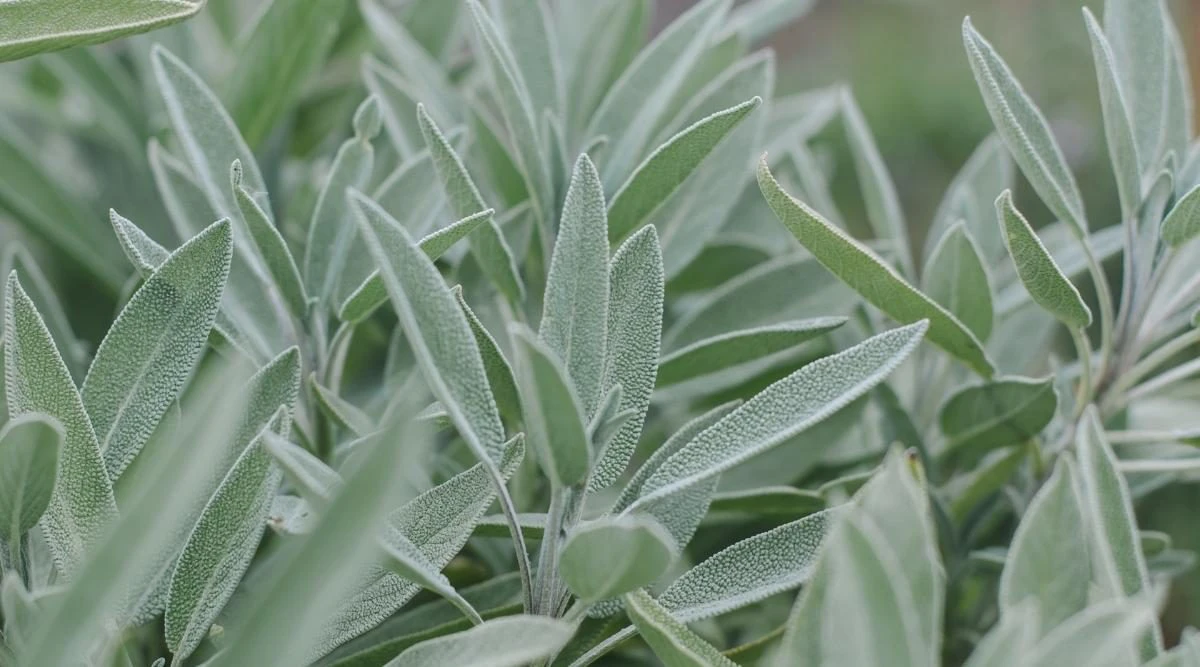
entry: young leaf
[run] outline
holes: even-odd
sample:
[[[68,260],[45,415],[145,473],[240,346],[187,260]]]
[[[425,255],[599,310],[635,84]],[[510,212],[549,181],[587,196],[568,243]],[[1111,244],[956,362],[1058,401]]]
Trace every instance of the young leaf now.
[[[321,460],[301,447],[292,443],[286,438],[271,431],[263,431],[262,447],[279,465],[284,475],[302,497],[311,505],[320,506],[326,505],[343,483],[340,475]]]
[[[65,433],[60,458],[59,477],[46,512],[40,522],[59,573],[68,580],[83,561],[88,549],[98,541],[117,514],[112,488],[88,414],[65,365],[57,350],[43,321],[14,274],[10,274],[6,287],[4,353],[6,401],[10,418],[17,418],[28,413],[42,413],[59,421]]]
[[[745,117],[762,103],[762,98],[754,97],[746,102],[704,118],[677,134],[657,149],[638,166],[614,195],[609,210],[609,238],[615,242],[623,240],[630,234],[638,230],[719,144]]]
[[[649,226],[632,236],[618,248],[609,265],[608,328],[605,346],[604,377],[603,387],[606,392],[618,384],[621,388],[620,411],[634,410],[634,414],[598,453],[588,489],[595,490],[610,486],[625,470],[639,439],[655,383],[662,330],[665,285],[661,252],[655,227]]]
[[[1074,465],[1061,458],[1052,475],[1028,506],[1017,529],[1000,579],[999,602],[1002,614],[1021,612],[1025,600],[1037,600],[1041,618],[1039,636],[1043,636],[1087,605],[1090,573],[1085,517],[1077,495]]]
[[[1038,638],[1039,615],[1036,604],[1032,601],[1015,609],[1013,613],[1007,614],[985,635],[972,652],[964,667],[1009,667],[1028,663],[1028,655]]]
[[[793,348],[809,340],[823,335],[845,324],[846,318],[818,318],[814,319],[737,331],[700,341],[676,350],[663,357],[659,362],[657,388],[669,386],[762,358],[781,351]]]
[[[786,193],[775,179],[764,158],[760,163],[758,174],[759,186],[775,214],[800,242],[827,268],[872,304],[902,323],[910,323],[923,319],[928,319],[929,339],[984,377],[990,377],[994,370],[979,341],[961,322],[942,307],[914,288],[869,249],[823,219],[811,209]]]
[[[281,408],[264,429],[253,439],[222,481],[200,516],[177,561],[169,587],[165,615],[165,642],[178,661],[190,656],[207,635],[218,614],[230,598],[254,556],[266,526],[266,518],[281,476],[264,447],[265,432],[269,431],[278,434],[288,418],[286,408]]]
[[[574,633],[574,628],[564,621],[538,616],[515,615],[488,621],[469,630],[425,641],[408,648],[394,659],[386,663],[385,667],[425,667],[431,665],[487,665],[491,667],[519,667],[553,656],[568,642]]]
[[[1117,665],[1132,664],[1134,647],[1139,638],[1152,624],[1155,617],[1154,611],[1142,601],[1132,602],[1121,600],[1093,605],[1066,621],[1045,637],[1035,647],[1027,662],[1032,667],[1053,667],[1070,663],[1095,665],[1108,664]]]
[[[523,416],[519,393],[512,369],[496,341],[483,325],[465,301],[461,286],[455,286],[452,291],[470,326],[480,350],[486,374],[501,416],[510,423],[519,423]]]
[[[1011,193],[1005,190],[996,201],[996,210],[1005,234],[1005,241],[1012,257],[1019,277],[1035,302],[1068,326],[1083,328],[1091,326],[1092,314],[1076,288],[1064,275],[1029,224],[1013,204]]]
[[[1086,235],[1088,227],[1081,195],[1060,148],[1054,139],[1046,120],[1022,88],[1008,67],[987,41],[974,30],[969,18],[963,23],[963,38],[970,62],[986,106],[1000,135],[1018,165],[1037,193],[1055,215],[1072,226],[1078,236]]]
[[[990,335],[993,323],[993,310],[990,281],[979,250],[965,224],[960,222],[948,229],[930,255],[923,273],[923,290],[935,301],[942,305],[968,328],[981,341],[986,341]]]
[[[644,517],[621,516],[617,517],[605,517],[581,523],[571,531],[562,547],[559,565],[562,576],[571,592],[584,601],[593,602],[617,596],[650,584],[661,576],[674,558],[676,546],[670,535],[655,520]]]
[[[543,0],[490,0],[493,18],[504,34],[505,42],[511,50],[512,63],[525,86],[531,109],[537,118],[544,112],[549,111],[560,116],[566,105],[564,96],[560,56],[551,13]]]
[[[941,409],[939,421],[942,432],[947,437],[946,452],[952,452],[967,448],[974,452],[986,452],[993,449],[1023,442],[1037,435],[1053,418],[1057,409],[1057,397],[1053,378],[1037,379],[1018,377],[1008,377],[965,388],[951,395]]]
[[[1133,219],[1140,207],[1142,190],[1141,163],[1131,121],[1129,108],[1111,46],[1099,25],[1089,9],[1085,7],[1083,12],[1091,43],[1093,57],[1098,80],[1105,132],[1110,160],[1112,165],[1123,215],[1127,219]]]
[[[0,61],[14,60],[45,52],[110,41],[128,35],[154,30],[190,18],[204,6],[204,0],[120,0],[115,2],[95,3],[84,0],[20,0],[0,5]]]
[[[563,209],[562,219],[550,264],[539,335],[549,349],[560,357],[588,417],[595,412],[601,394],[604,377],[609,293],[608,238],[603,189],[597,171],[585,153],[580,156],[575,166]]]
[[[669,667],[736,667],[735,663],[724,657],[719,651],[692,632],[682,623],[673,618],[671,614],[642,589],[624,596],[625,605],[631,619],[640,633],[663,663]]]
[[[525,327],[515,324],[510,332],[514,343],[516,376],[521,392],[521,403],[526,411],[524,421],[531,442],[544,472],[556,488],[569,487],[584,482],[590,470],[591,450],[583,409],[565,368],[549,347],[541,342]]]
[[[83,403],[96,434],[110,479],[116,480],[145,444],[168,408],[178,397],[199,358],[215,319],[232,260],[232,239],[229,221],[220,221],[179,248],[145,282],[122,311],[100,345],[81,390]]]
[[[53,418],[35,413],[30,413],[8,421],[0,431],[0,540],[10,544],[18,543],[43,515],[50,502],[58,474],[59,458],[64,436],[62,426]]]
[[[1174,147],[1166,144],[1169,91],[1170,86],[1172,49],[1171,21],[1165,3],[1160,0],[1141,2],[1126,0],[1113,0],[1104,4],[1104,28],[1111,45],[1116,68],[1123,89],[1128,92],[1132,125],[1142,163],[1142,174],[1158,163],[1165,150]]]
[[[1172,248],[1178,248],[1200,234],[1200,186],[1197,186],[1182,196],[1175,204],[1162,222],[1161,231],[1161,240]]]
[[[309,378],[309,385],[318,404],[327,415],[336,423],[350,430],[357,437],[363,437],[372,433],[376,430],[375,420],[361,410],[345,401],[334,392],[320,384],[314,372]]]
[[[295,317],[304,317],[308,308],[308,298],[295,261],[283,238],[268,215],[242,184],[242,168],[239,160],[235,160],[231,166],[231,185],[236,203],[246,224],[250,236],[257,250],[264,260],[269,274],[287,301]]]
[[[929,325],[922,321],[917,323],[883,333],[845,351],[813,362],[768,387],[714,425],[700,434],[668,459],[645,483],[641,497],[632,507],[671,495],[701,481],[713,478],[731,467],[779,444],[837,411],[881,381],[902,362],[921,340]]]
[[[380,540],[387,567],[399,576],[443,597],[461,611],[475,626],[483,622],[478,613],[455,589],[437,565],[432,562],[423,552],[398,530],[388,526],[384,530]]]

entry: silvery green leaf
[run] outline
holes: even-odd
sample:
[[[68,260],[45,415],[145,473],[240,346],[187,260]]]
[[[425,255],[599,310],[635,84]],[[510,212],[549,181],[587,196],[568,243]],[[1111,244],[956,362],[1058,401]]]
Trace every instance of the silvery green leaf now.
[[[654,12],[650,0],[632,0],[627,2],[575,3],[571,6],[572,11],[560,13],[559,44],[567,64],[565,68],[565,82],[568,104],[568,127],[573,134],[580,134],[607,91],[639,52]]]
[[[1091,43],[1094,62],[1098,80],[1103,118],[1110,161],[1112,165],[1123,215],[1126,220],[1132,220],[1141,204],[1142,182],[1142,163],[1139,156],[1126,95],[1122,87],[1122,82],[1111,46],[1102,29],[1090,11],[1085,7],[1083,12]]]
[[[1000,580],[999,599],[1001,613],[1020,613],[1026,600],[1033,599],[1039,604],[1041,623],[1038,635],[1042,637],[1088,605],[1090,570],[1085,518],[1076,489],[1076,476],[1073,464],[1065,458],[1060,460],[1053,473],[1027,507],[1014,536]]]
[[[1186,193],[1176,202],[1161,224],[1161,240],[1172,248],[1177,248],[1200,234],[1200,185]]]
[[[360,193],[352,190],[348,195],[362,235],[378,265],[392,304],[433,394],[443,404],[460,434],[480,460],[494,462],[500,458],[505,439],[504,431],[494,399],[491,393],[477,343],[465,316],[435,266],[417,246],[403,227],[373,202]]]
[[[6,241],[7,247],[0,262],[0,275],[6,276],[15,270],[30,297],[39,311],[73,377],[82,378],[86,372],[86,367],[89,362],[90,352],[85,345],[76,335],[53,285],[24,246],[16,240]]]
[[[757,516],[784,518],[786,520],[794,520],[811,515],[826,508],[826,501],[818,492],[799,489],[789,486],[762,486],[758,488],[721,491],[715,495],[710,510],[713,515],[726,515],[732,517]]]
[[[1030,225],[1013,204],[1011,192],[1005,190],[996,201],[996,211],[1004,232],[1005,241],[1013,260],[1018,276],[1035,302],[1068,326],[1082,328],[1090,326],[1092,319],[1092,313],[1075,287],[1065,276]]]
[[[620,411],[634,410],[634,414],[620,429],[606,446],[598,450],[592,478],[589,482],[589,490],[596,490],[610,486],[624,471],[639,440],[655,383],[662,330],[665,285],[661,252],[655,227],[648,226],[619,246],[609,263],[608,328],[605,349],[603,389],[609,391],[618,384],[621,388]]]
[[[455,45],[459,18],[462,8],[459,3],[445,3],[438,0],[415,0],[406,4],[401,19],[412,35],[429,53],[442,60],[446,59],[446,50]]]
[[[677,18],[643,49],[612,86],[593,115],[583,135],[589,137],[606,136],[612,138],[601,173],[607,190],[611,190],[627,179],[634,166],[643,155],[647,144],[668,109],[668,105],[728,11],[729,0],[704,0]]]
[[[362,76],[368,90],[381,107],[381,117],[388,136],[399,154],[405,156],[412,156],[423,143],[420,128],[411,110],[417,107],[416,99],[418,95],[400,73],[367,54],[363,59]]]
[[[965,449],[981,453],[997,448],[1020,443],[1036,436],[1048,425],[1055,415],[1058,403],[1053,378],[1036,379],[1012,376],[966,387],[953,393],[940,408],[939,422],[942,432],[947,438],[946,451],[951,452]]]
[[[188,166],[162,146],[155,137],[148,141],[147,156],[159,195],[166,209],[173,229],[179,238],[191,238],[219,216],[208,202],[207,197]]]
[[[1080,243],[1073,238],[1064,223],[1054,223],[1039,230],[1038,236],[1065,276],[1072,278],[1085,274],[1088,261]],[[1002,275],[1000,282],[1008,282],[1007,286],[998,291],[995,301],[996,312],[1000,315],[1007,315],[1016,311],[1022,306],[1030,303],[1032,299],[1028,291],[1015,275],[1015,270],[1010,263],[1006,262],[1000,266],[992,265],[996,270],[993,276]],[[1121,225],[1115,225],[1091,234],[1088,239],[1097,260],[1102,262],[1124,251],[1124,235]],[[1001,236],[1004,232],[993,219],[988,222]]]
[[[921,322],[882,333],[840,353],[817,360],[769,386],[665,460],[660,468],[647,479],[639,499],[631,509],[712,478],[731,467],[779,444],[837,411],[881,381],[902,362],[920,341],[928,328],[928,322]]]
[[[8,421],[0,431],[0,540],[9,543],[18,542],[41,518],[49,505],[58,475],[59,457],[64,438],[62,426],[53,418],[34,412]]]
[[[415,234],[427,234],[448,222],[452,222],[447,200],[438,184],[438,174],[432,163],[432,158],[428,150],[422,149],[395,168],[373,191],[373,198],[384,208]],[[465,128],[459,127],[451,130],[446,136],[451,145],[461,148],[465,145]],[[415,116],[412,123],[416,129],[419,142],[423,142]]]
[[[592,453],[583,408],[567,370],[552,350],[521,325],[514,325],[510,332],[514,345],[514,357],[517,383],[521,391],[521,402],[525,412],[524,421],[532,447],[537,454],[542,470],[556,488],[569,487],[584,482],[589,474]]]
[[[14,274],[10,274],[6,287],[4,352],[6,400],[9,418],[17,418],[28,413],[42,413],[60,421],[65,435],[60,455],[59,476],[48,507],[40,522],[60,574],[66,578],[71,577],[83,561],[87,552],[107,530],[109,522],[118,516],[111,484],[105,469],[98,442],[82,400],[58,351],[41,317]]]
[[[559,558],[560,574],[571,592],[583,601],[593,602],[617,596],[651,584],[660,577],[675,558],[677,546],[668,532],[652,518],[638,516],[620,516],[616,517],[603,517],[578,524],[568,533]]]
[[[904,324],[927,318],[929,339],[984,377],[992,376],[994,370],[979,341],[957,318],[916,289],[869,249],[826,221],[808,207],[786,193],[772,175],[764,159],[760,164],[758,174],[759,185],[776,215],[791,232],[823,264],[875,306]]]
[[[403,78],[411,87],[414,100],[428,105],[438,117],[458,123],[464,121],[461,97],[450,80],[445,69],[415,40],[410,32],[383,6],[376,0],[359,0],[358,5],[367,26],[375,37],[375,41],[384,51],[393,65],[399,68]],[[410,112],[411,107],[401,111]]]
[[[706,642],[676,619],[644,590],[639,590],[623,596],[627,612],[640,633],[663,663],[669,667],[736,667],[735,663],[726,658],[714,647]]]
[[[730,25],[727,29],[737,34],[744,41],[751,44],[761,41],[809,12],[817,4],[812,0],[753,0],[739,4],[730,14],[728,20]]]
[[[389,515],[388,524],[420,549],[431,562],[443,568],[457,555],[495,499],[496,491],[491,475],[481,463],[422,494]],[[324,653],[376,626],[420,592],[420,587],[382,569],[369,570],[369,576],[362,579],[355,595],[329,615],[318,648]],[[518,435],[506,445],[504,457],[499,464],[502,479],[507,479],[513,474],[524,457],[525,449],[522,436]]]
[[[328,416],[336,423],[348,429],[357,437],[363,437],[375,431],[375,420],[358,408],[344,400],[333,391],[320,384],[315,373],[309,376],[309,384],[317,403]]]
[[[380,274],[377,270],[370,273],[366,279],[345,299],[339,310],[339,317],[343,322],[356,323],[364,320],[388,300],[387,289]],[[494,209],[487,209],[434,232],[420,240],[418,244],[422,252],[432,261],[438,259],[458,241],[468,236],[476,229],[493,224]]]
[[[553,656],[569,641],[574,632],[574,627],[564,621],[538,616],[515,615],[488,621],[469,630],[425,641],[407,649],[394,659],[386,663],[385,667],[425,667],[431,665],[487,665],[491,667],[520,667]]]
[[[216,317],[232,259],[231,225],[222,220],[181,246],[145,281],[122,311],[100,345],[81,389],[83,403],[98,440],[110,479],[116,480],[144,445],[168,408],[178,397],[199,358]]]
[[[384,555],[386,566],[397,575],[426,589],[444,598],[456,607],[475,625],[482,623],[479,614],[470,603],[463,598],[437,566],[415,545],[397,530],[389,526],[384,529],[380,542]]]
[[[459,218],[465,218],[488,208],[460,158],[446,138],[421,105],[417,110],[420,128],[454,215]],[[471,237],[471,251],[486,275],[494,282],[501,293],[513,304],[518,304],[523,300],[524,290],[511,251],[494,220]]]
[[[492,16],[503,34],[512,56],[512,62],[527,91],[532,110],[539,118],[545,109],[559,114],[565,107],[565,102],[559,52],[553,19],[545,0],[488,0]]]
[[[19,0],[0,7],[0,61],[16,60],[39,53],[110,41],[129,35],[157,29],[190,18],[204,6],[203,0],[122,0],[100,4],[77,0]]]
[[[1164,1],[1158,0],[1139,2],[1128,0],[1110,0],[1104,4],[1104,28],[1111,46],[1117,71],[1123,90],[1127,91],[1132,125],[1141,159],[1141,173],[1147,173],[1169,147],[1165,146],[1170,80],[1173,74],[1171,61],[1172,55],[1170,20]]]
[[[993,322],[993,311],[990,281],[980,251],[965,224],[960,221],[948,229],[931,253],[923,273],[923,289],[935,301],[941,304],[966,326],[981,341],[986,341],[990,335]]]
[[[374,163],[374,150],[371,143],[378,132],[378,123],[364,122],[380,113],[378,97],[371,97],[362,103],[356,112],[355,135],[340,146],[329,170],[329,174],[319,195],[308,227],[303,262],[304,284],[320,304],[332,305],[339,279],[347,264],[355,232],[352,225],[345,224],[350,211],[344,193],[350,187],[362,189],[366,185]]]
[[[348,2],[344,0],[315,0],[307,2],[277,2],[273,0],[258,15],[254,25],[243,31],[235,47],[238,56],[232,69],[225,80],[223,97],[231,115],[249,145],[260,147],[300,96],[306,86],[321,69],[338,33]]]
[[[666,139],[688,126],[717,111],[747,100],[747,95],[730,100],[719,106],[707,105],[715,99],[712,94],[713,84],[730,70],[746,52],[746,45],[737,35],[728,34],[714,38],[690,67],[685,77],[666,107],[667,114],[656,125],[654,137],[646,146],[652,146],[663,143]],[[751,91],[750,96],[763,91]]]
[[[278,464],[286,478],[300,495],[311,505],[318,506],[326,505],[343,483],[341,476],[317,457],[285,438],[272,432],[264,432],[262,447]]]
[[[755,97],[738,105],[711,115],[684,129],[660,146],[635,168],[613,196],[609,210],[609,237],[614,241],[622,240],[642,226],[668,198],[704,161],[724,138],[751,112],[761,104],[762,98]]]
[[[1105,435],[1095,406],[1088,406],[1076,432],[1076,450],[1079,461],[1079,481],[1083,510],[1088,520],[1094,579],[1098,584],[1099,594],[1105,597],[1131,598],[1150,591],[1151,584],[1140,542],[1129,488],[1125,478],[1119,470],[1117,459]],[[1149,660],[1162,652],[1162,640],[1155,624],[1142,642],[1140,652],[1142,660]]]
[[[846,318],[819,318],[737,331],[703,340],[675,350],[660,359],[656,387],[661,388],[753,361],[772,354],[795,347],[807,341],[825,334],[839,327],[846,322]]]
[[[608,230],[603,189],[597,171],[585,153],[576,162],[563,209],[562,218],[550,263],[539,335],[549,349],[560,358],[588,417],[595,412],[604,382],[609,290]]]
[[[1030,652],[1038,638],[1038,627],[1039,623],[1037,605],[1032,601],[1016,608],[1012,613],[1005,615],[982,639],[973,650],[964,667],[1012,667],[1027,663]]]
[[[519,393],[512,369],[493,336],[486,329],[466,302],[460,286],[451,289],[470,326],[479,347],[489,385],[495,398],[499,412],[503,418],[513,423],[519,423],[523,415]]]
[[[841,110],[849,143],[854,160],[870,223],[876,238],[888,242],[896,255],[901,274],[911,279],[916,275],[906,224],[895,186],[864,117],[850,90],[844,89],[841,99]]]
[[[1070,663],[1093,665],[1100,667],[1132,667],[1140,662],[1134,657],[1138,639],[1153,623],[1156,614],[1142,601],[1115,600],[1093,605],[1063,622],[1041,640],[1034,648],[1026,663],[1032,667],[1053,667]]]
[[[949,227],[961,220],[965,221],[973,239],[977,242],[982,258],[989,263],[999,258],[1005,251],[1001,236],[991,217],[995,193],[1014,187],[1013,163],[1002,141],[996,135],[991,135],[979,144],[947,189],[935,215],[926,241],[925,258],[929,257],[935,244]]]
[[[191,655],[207,635],[218,614],[232,595],[257,550],[266,525],[265,521],[281,476],[264,447],[265,431],[277,433],[284,427],[288,409],[282,407],[240,455],[207,504],[184,546],[175,566],[167,596],[164,639],[177,661]]]
[[[1177,27],[1168,17],[1167,24],[1169,70],[1167,88],[1167,98],[1165,103],[1164,138],[1164,150],[1182,155],[1186,153],[1194,134],[1194,101],[1187,54]]]
[[[36,625],[40,605],[38,600],[27,590],[16,571],[6,571],[0,582],[0,611],[4,619],[2,627],[6,646],[19,652],[31,634]]]
[[[295,261],[282,236],[269,215],[242,184],[243,172],[240,161],[235,159],[231,166],[230,177],[234,199],[255,248],[264,261],[268,273],[290,307],[293,315],[300,318],[308,312],[308,296]]]
[[[967,18],[963,25],[963,38],[971,66],[985,103],[996,127],[1015,161],[1040,197],[1058,218],[1072,225],[1078,236],[1086,235],[1088,227],[1082,199],[1073,176],[1045,118],[1025,92],[1008,67],[992,47],[973,27]]]

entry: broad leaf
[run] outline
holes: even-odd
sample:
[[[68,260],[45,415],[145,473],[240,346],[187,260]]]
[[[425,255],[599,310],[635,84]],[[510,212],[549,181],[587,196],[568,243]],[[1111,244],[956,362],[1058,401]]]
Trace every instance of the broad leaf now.
[[[43,515],[51,500],[58,474],[59,458],[64,438],[63,427],[54,419],[34,412],[8,421],[0,431],[0,540],[11,544],[18,543]]]
[[[1153,610],[1141,602],[1112,601],[1093,605],[1063,623],[1036,645],[1026,664],[1032,667],[1054,667],[1072,663],[1110,667],[1124,667],[1135,664],[1134,651],[1138,639],[1152,624],[1155,617]]]
[[[669,534],[653,520],[645,517],[604,517],[578,524],[568,535],[562,547],[559,563],[561,575],[571,592],[583,601],[593,602],[617,596],[651,584],[660,577],[673,560],[677,547]]]
[[[996,448],[1024,442],[1036,436],[1054,418],[1058,403],[1053,378],[1037,379],[1018,377],[1007,377],[964,388],[952,394],[940,409],[939,421],[942,433],[947,437],[946,452],[965,451],[984,453]]]
[[[1173,249],[1181,246],[1200,234],[1200,185],[1189,191],[1178,200],[1162,222],[1161,231],[1161,240]]]
[[[624,596],[627,611],[639,632],[666,667],[736,667],[734,663],[722,655],[719,651],[692,632],[682,623],[673,618],[670,613],[642,589]]]
[[[1177,147],[1166,144],[1169,92],[1172,76],[1172,31],[1168,12],[1163,0],[1149,0],[1142,2],[1131,0],[1113,0],[1104,3],[1104,28],[1111,45],[1117,73],[1122,87],[1128,94],[1132,125],[1144,174],[1157,164],[1165,151]]]
[[[950,227],[932,251],[923,272],[923,290],[935,301],[942,305],[968,328],[981,341],[986,341],[991,333],[994,317],[990,282],[981,253],[965,224],[960,222]]]
[[[553,656],[569,641],[575,629],[564,621],[538,616],[515,615],[489,621],[469,630],[426,641],[408,648],[384,667],[425,667],[431,665],[487,665],[491,667],[519,667]]]
[[[190,18],[204,6],[204,0],[118,0],[113,2],[97,3],[86,0],[17,0],[0,5],[0,61],[16,60],[39,53],[110,41],[125,36],[157,29]]]

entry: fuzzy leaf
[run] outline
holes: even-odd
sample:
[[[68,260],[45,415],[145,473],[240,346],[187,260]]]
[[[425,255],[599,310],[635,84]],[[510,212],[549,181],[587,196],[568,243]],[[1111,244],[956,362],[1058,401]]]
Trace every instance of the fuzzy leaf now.
[[[272,432],[264,432],[262,447],[280,467],[284,475],[309,505],[323,506],[332,498],[343,483],[340,475],[317,457],[285,438]]]
[[[786,193],[772,175],[765,160],[760,163],[758,175],[759,186],[775,214],[800,242],[827,268],[871,303],[901,323],[910,323],[923,319],[929,319],[929,339],[984,377],[990,377],[994,370],[980,342],[964,325],[945,309],[913,287],[869,249],[823,219],[814,211]]]
[[[1141,162],[1130,116],[1130,111],[1110,43],[1092,13],[1085,7],[1083,12],[1091,43],[1093,57],[1097,74],[1104,125],[1110,161],[1112,165],[1123,215],[1128,218],[1135,216],[1141,204]]]
[[[422,551],[400,532],[389,526],[385,528],[380,541],[387,567],[396,574],[444,598],[459,609],[475,624],[482,622],[478,612],[456,590],[437,565],[430,560]]]
[[[60,450],[64,439],[63,427],[53,418],[35,413],[30,413],[8,421],[0,432],[0,540],[11,544],[20,540],[42,517],[50,502],[58,474]]]
[[[1138,639],[1154,621],[1153,609],[1140,602],[1112,601],[1091,606],[1060,625],[1037,644],[1025,663],[1033,667],[1053,667],[1071,663],[1093,665],[1101,667],[1124,667],[1135,664],[1133,652]]]
[[[1140,2],[1129,0],[1112,0],[1104,4],[1104,28],[1112,49],[1113,56],[1122,87],[1128,93],[1129,109],[1143,174],[1149,172],[1159,161],[1165,150],[1176,147],[1166,144],[1168,129],[1166,123],[1169,117],[1168,109],[1172,72],[1172,33],[1170,16],[1163,0],[1151,0]]]
[[[82,563],[88,551],[106,531],[108,524],[118,516],[112,488],[88,414],[65,365],[55,346],[41,317],[14,274],[10,274],[6,287],[5,338],[4,350],[6,401],[10,419],[30,413],[42,413],[59,421],[64,431],[58,479],[48,507],[40,522],[60,574],[69,579]]]
[[[581,523],[570,532],[563,545],[559,564],[562,576],[572,593],[582,600],[592,602],[620,595],[650,584],[660,577],[674,559],[676,547],[672,538],[657,522],[645,517],[605,517]]]
[[[204,0],[121,0],[97,4],[88,0],[16,0],[0,5],[0,61],[16,60],[39,53],[110,41],[128,35],[154,30],[190,18],[204,6]]]
[[[1200,234],[1200,185],[1186,193],[1178,200],[1162,222],[1161,231],[1162,241],[1173,248],[1177,248]]]
[[[818,318],[732,332],[697,342],[671,352],[660,360],[656,387],[661,388],[753,361],[778,352],[792,348],[835,329],[845,323],[846,318]]]
[[[569,641],[575,629],[564,621],[537,616],[516,615],[488,621],[469,630],[425,641],[408,648],[384,667],[425,667],[431,665],[487,665],[491,667],[520,667],[554,655]]]
[[[1065,276],[1030,225],[1013,204],[1010,192],[1006,191],[996,200],[996,210],[1005,234],[1005,241],[1014,262],[1019,277],[1035,302],[1068,326],[1083,328],[1091,326],[1092,314],[1076,288]]]
[[[236,203],[246,224],[250,236],[257,250],[264,260],[268,271],[273,281],[285,298],[295,316],[303,317],[308,311],[308,298],[295,261],[283,238],[266,212],[258,204],[242,184],[242,170],[240,162],[235,160],[231,167],[231,183]]]
[[[963,25],[963,38],[971,66],[985,103],[996,127],[1014,159],[1036,192],[1057,217],[1073,226],[1079,236],[1086,235],[1088,227],[1081,195],[1064,157],[1050,130],[1048,123],[995,50],[973,27],[967,18]]]
[[[935,247],[924,270],[924,291],[935,301],[942,305],[968,328],[981,341],[986,341],[991,333],[994,315],[989,277],[979,250],[964,223],[959,223],[949,228]]]
[[[525,86],[532,112],[538,117],[547,110],[561,116],[565,103],[559,51],[552,16],[546,3],[542,0],[489,0],[495,22],[502,31],[512,56],[511,62]]]
[[[319,383],[315,373],[309,377],[309,385],[318,404],[327,415],[336,423],[348,429],[358,437],[363,437],[375,431],[375,421],[368,415],[343,399],[334,392]]]
[[[1018,377],[1007,377],[962,389],[950,396],[940,410],[940,424],[942,432],[947,438],[946,451],[950,452],[966,448],[974,452],[986,452],[993,449],[1023,442],[1037,435],[1054,418],[1058,403],[1053,378],[1037,379]]]
[[[627,611],[639,632],[666,667],[736,667],[735,663],[724,657],[719,651],[692,632],[682,623],[673,618],[671,614],[642,589],[628,594],[624,598]]]
[[[1028,660],[1028,655],[1038,637],[1038,612],[1035,603],[1031,602],[1017,608],[1013,613],[1005,615],[980,641],[972,652],[964,667],[1010,667],[1023,664]]]

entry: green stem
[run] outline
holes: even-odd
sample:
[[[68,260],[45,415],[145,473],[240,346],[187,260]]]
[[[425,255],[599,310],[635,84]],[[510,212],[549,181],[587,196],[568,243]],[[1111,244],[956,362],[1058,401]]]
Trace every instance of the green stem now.
[[[1154,392],[1181,380],[1186,379],[1200,372],[1200,359],[1195,359],[1164,373],[1130,389],[1124,396],[1118,397],[1119,401],[1115,407],[1122,407],[1131,400]]]
[[[1076,393],[1074,417],[1076,420],[1082,413],[1092,397],[1092,375],[1091,350],[1083,327],[1071,328],[1072,337],[1076,347],[1080,365],[1080,377]]]
[[[554,488],[551,494],[551,499],[540,549],[538,570],[534,594],[535,614],[554,616],[557,610],[557,600],[555,595],[557,574],[558,543],[562,528],[567,490],[563,488]]]
[[[513,502],[503,478],[495,464],[486,456],[483,462],[497,489],[497,497],[510,532],[513,541],[515,553],[522,583],[524,609],[530,613],[533,609],[533,590],[529,557],[523,534],[520,527]]]
[[[1192,329],[1168,342],[1147,356],[1119,378],[1114,384],[1112,388],[1113,393],[1120,393],[1127,390],[1171,358],[1195,344],[1200,343],[1200,329]]]
[[[1114,326],[1113,303],[1112,295],[1105,275],[1092,250],[1090,241],[1084,237],[1080,239],[1085,255],[1089,271],[1094,283],[1100,310],[1101,336],[1099,355],[1099,366],[1096,376],[1100,378],[1104,378],[1113,349],[1113,330]],[[1086,344],[1083,349],[1090,349]],[[1089,395],[1092,390],[1089,386]]]

